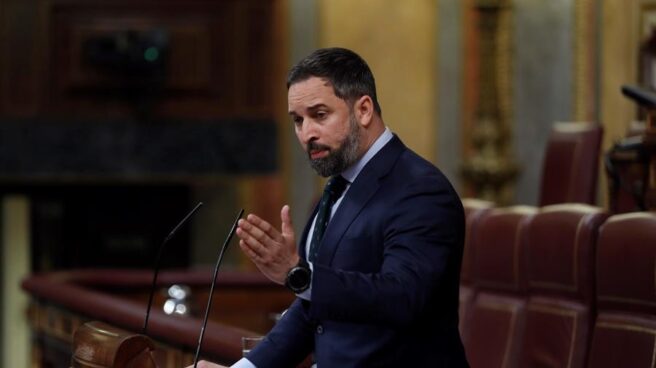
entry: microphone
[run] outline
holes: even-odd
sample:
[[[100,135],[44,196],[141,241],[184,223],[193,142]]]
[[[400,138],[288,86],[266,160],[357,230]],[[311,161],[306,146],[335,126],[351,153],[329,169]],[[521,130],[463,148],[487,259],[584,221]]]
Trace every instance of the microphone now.
[[[627,97],[635,101],[639,105],[651,110],[656,109],[656,96],[653,92],[646,89],[634,86],[625,85],[621,87],[621,92]]]
[[[154,274],[146,313],[145,320],[142,330],[142,335],[147,335],[147,328],[154,294],[159,270],[161,257],[165,244],[171,239],[181,226],[187,222],[188,220],[204,203],[200,202],[172,229],[172,230],[165,238],[161,244],[158,250],[155,263],[154,270]]]
[[[212,303],[212,299],[217,277],[220,264],[222,260],[226,249],[235,232],[239,219],[241,218],[244,212],[244,209],[241,209],[237,217],[234,222],[230,231],[221,249],[218,257],[216,263],[210,290],[208,298],[208,303],[205,312],[203,323],[201,329],[198,343],[193,366],[195,368],[197,367],[198,361],[203,339],[205,330],[207,324],[208,318]]]

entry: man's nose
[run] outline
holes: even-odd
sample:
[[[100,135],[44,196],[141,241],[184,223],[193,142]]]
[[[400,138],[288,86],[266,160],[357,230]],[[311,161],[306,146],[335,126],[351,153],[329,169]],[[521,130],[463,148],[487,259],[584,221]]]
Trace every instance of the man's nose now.
[[[316,129],[315,128],[312,124],[306,121],[304,121],[301,125],[299,129],[299,136],[302,143],[305,144],[309,143],[309,142],[317,139],[318,138]]]

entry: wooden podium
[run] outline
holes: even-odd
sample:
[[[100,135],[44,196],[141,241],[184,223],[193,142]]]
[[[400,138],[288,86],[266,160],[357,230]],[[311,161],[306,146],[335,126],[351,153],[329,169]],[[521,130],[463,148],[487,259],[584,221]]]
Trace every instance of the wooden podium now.
[[[147,336],[131,333],[101,322],[93,321],[84,324],[78,328],[74,334],[73,345],[73,353],[71,361],[71,368],[158,368],[154,355],[155,345]]]

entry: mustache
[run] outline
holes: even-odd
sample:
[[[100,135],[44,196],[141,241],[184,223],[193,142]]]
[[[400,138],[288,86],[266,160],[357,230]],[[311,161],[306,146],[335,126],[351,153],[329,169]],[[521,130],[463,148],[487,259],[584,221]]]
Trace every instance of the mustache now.
[[[308,153],[315,150],[330,150],[330,147],[322,144],[317,143],[313,141],[307,144],[307,151]]]

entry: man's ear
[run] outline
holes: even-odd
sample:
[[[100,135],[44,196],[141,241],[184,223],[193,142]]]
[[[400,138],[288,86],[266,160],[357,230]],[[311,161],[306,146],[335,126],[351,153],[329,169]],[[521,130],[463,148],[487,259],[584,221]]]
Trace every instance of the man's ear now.
[[[371,97],[367,95],[364,95],[357,99],[354,105],[354,110],[356,118],[362,127],[367,127],[370,125],[373,120],[374,109],[374,105]]]

